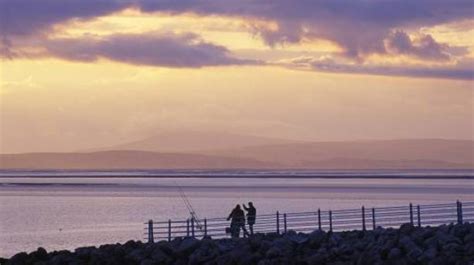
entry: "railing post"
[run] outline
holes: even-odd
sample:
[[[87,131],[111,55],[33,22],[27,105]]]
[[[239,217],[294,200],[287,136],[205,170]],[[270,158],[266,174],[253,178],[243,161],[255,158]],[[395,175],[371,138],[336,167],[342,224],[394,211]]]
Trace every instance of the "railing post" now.
[[[279,211],[277,211],[276,214],[276,231],[278,235],[280,233],[280,229],[279,216]]]
[[[409,208],[410,224],[412,225],[414,224],[413,217],[413,207],[412,203],[409,204]]]
[[[207,236],[207,220],[205,217],[204,222],[204,236]]]
[[[421,212],[420,205],[417,205],[417,215],[418,227],[421,227]]]
[[[362,206],[362,227],[363,231],[366,231],[365,212],[365,208],[366,207]]]
[[[329,231],[332,232],[333,231],[332,222],[332,212],[333,211],[329,210],[329,224],[330,228],[329,226]]]
[[[320,231],[322,230],[321,219],[321,212],[319,208],[318,209],[318,227]]]
[[[372,220],[373,230],[377,229],[376,228],[376,219],[375,212],[375,208],[372,208]]]
[[[194,216],[192,216],[191,219],[191,235],[194,239],[195,235],[194,222]]]
[[[190,226],[189,219],[187,219],[186,222],[186,232],[188,238],[190,234]]]
[[[168,240],[170,243],[171,239],[171,228],[172,230],[171,225],[171,219],[169,219],[168,222]]]
[[[153,225],[153,221],[151,220],[149,220],[148,223],[148,243],[153,243],[154,241]]]
[[[284,233],[287,233],[287,216],[285,212],[283,218],[284,216]]]
[[[462,204],[459,200],[456,202],[457,206],[457,218],[458,224],[463,224],[463,217]]]

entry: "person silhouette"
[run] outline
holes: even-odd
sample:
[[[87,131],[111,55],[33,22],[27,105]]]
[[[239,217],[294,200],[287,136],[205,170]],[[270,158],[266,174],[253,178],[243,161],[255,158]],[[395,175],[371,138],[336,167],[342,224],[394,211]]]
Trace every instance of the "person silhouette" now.
[[[230,229],[232,238],[238,238],[240,234],[240,229],[242,228],[244,235],[245,236],[247,232],[245,228],[245,217],[244,212],[240,207],[240,205],[236,205],[236,206],[232,211],[228,217],[227,220],[231,220]]]
[[[254,203],[250,202],[248,203],[249,207],[246,207],[245,204],[242,205],[243,207],[247,212],[247,224],[249,225],[250,235],[252,235],[254,234],[253,227],[256,221],[256,209],[253,204]]]

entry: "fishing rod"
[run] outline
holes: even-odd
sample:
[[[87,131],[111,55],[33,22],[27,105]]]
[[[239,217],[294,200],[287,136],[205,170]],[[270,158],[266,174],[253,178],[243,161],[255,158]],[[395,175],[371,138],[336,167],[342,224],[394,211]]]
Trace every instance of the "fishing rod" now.
[[[200,220],[194,209],[192,205],[188,199],[181,186],[175,181],[175,185],[177,186],[180,196],[181,197],[191,216],[196,223],[197,228],[202,231],[202,227],[199,220]]]

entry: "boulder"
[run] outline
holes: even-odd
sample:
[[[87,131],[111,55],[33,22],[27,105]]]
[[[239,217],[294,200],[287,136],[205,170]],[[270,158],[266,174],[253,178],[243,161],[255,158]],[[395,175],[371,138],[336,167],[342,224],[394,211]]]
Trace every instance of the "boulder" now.
[[[179,256],[189,256],[193,251],[199,247],[200,243],[200,241],[194,238],[188,237],[190,238],[185,238],[179,245],[179,246],[176,251]]]
[[[395,247],[393,248],[389,251],[388,256],[387,255],[388,260],[394,260],[399,259],[402,255],[402,251],[398,248]]]
[[[40,247],[37,250],[29,254],[30,258],[36,261],[43,261],[48,259],[48,254],[46,250],[44,248]]]
[[[156,263],[160,264],[164,264],[169,263],[167,262],[171,260],[171,257],[160,248],[158,247],[154,249],[150,256],[151,260]]]
[[[469,264],[474,258],[474,224],[448,225],[437,227],[416,228],[407,224],[398,229],[384,229],[378,228],[374,231],[354,231],[326,233],[322,231],[315,231],[310,234],[304,234],[291,231],[283,235],[273,234],[257,234],[251,238],[229,239],[214,239],[177,238],[170,242],[162,241],[155,243],[142,243],[138,241],[129,241],[124,244],[113,244],[103,245],[98,248],[94,247],[86,247],[78,248],[72,253],[68,251],[55,251],[48,253],[44,248],[39,248],[29,254],[23,252],[15,255],[8,260],[1,260],[0,264],[69,265],[135,265],[169,265],[200,265],[261,264],[265,265],[282,264],[326,264],[331,265],[340,264],[377,265],[375,264],[406,265],[419,264],[436,265],[455,264],[453,265]]]
[[[10,258],[7,264],[12,265],[28,264],[27,263],[28,258],[29,258],[27,253],[25,252],[21,252],[14,255],[14,256]]]
[[[141,249],[133,249],[127,254],[126,254],[125,258],[128,260],[139,263],[141,261],[147,258],[147,256],[143,250]]]
[[[414,232],[415,228],[411,223],[405,223],[401,225],[399,229],[399,233],[403,235],[409,235]]]
[[[314,230],[309,236],[308,241],[310,246],[314,248],[318,248],[321,244],[326,238],[326,232],[318,230]]]

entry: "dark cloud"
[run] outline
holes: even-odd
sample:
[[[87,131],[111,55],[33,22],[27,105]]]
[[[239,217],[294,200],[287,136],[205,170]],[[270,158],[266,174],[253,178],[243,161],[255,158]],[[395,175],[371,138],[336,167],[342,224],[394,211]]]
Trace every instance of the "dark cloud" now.
[[[12,44],[10,40],[4,37],[2,37],[0,43],[0,57],[3,57],[8,59],[12,59],[18,56],[12,50]]]
[[[433,25],[466,18],[472,18],[474,7],[474,2],[470,0],[437,1],[427,0],[360,1],[348,0],[274,0],[270,1],[250,0],[217,0],[89,0],[1,0],[0,5],[1,14],[0,29],[3,35],[30,34],[45,30],[54,24],[73,19],[88,19],[133,6],[139,8],[145,12],[160,11],[174,13],[190,12],[206,15],[218,15],[244,17],[251,17],[274,20],[279,24],[278,30],[271,30],[260,27],[255,27],[256,32],[270,45],[283,42],[297,42],[304,38],[322,38],[334,41],[344,48],[346,55],[356,58],[368,53],[385,53],[385,47],[383,42],[394,28],[416,28]]]
[[[43,45],[46,50],[43,56],[53,56],[69,60],[82,61],[95,61],[101,58],[137,65],[164,66],[171,67],[195,67],[226,65],[255,64],[260,63],[256,61],[233,58],[225,47],[216,45],[202,41],[196,34],[158,34],[154,34],[130,34],[114,35],[102,38],[92,37],[88,37],[77,39],[64,39],[44,40]]]
[[[387,38],[387,48],[391,51],[398,54],[404,54],[413,55],[416,57],[424,59],[441,60],[449,60],[451,56],[447,52],[449,46],[445,44],[438,43],[433,39],[431,35],[426,35],[422,36],[419,40],[413,41],[405,32],[401,31],[396,31]]]
[[[72,19],[87,20],[131,7],[137,8],[144,12],[153,12],[157,11],[175,14],[189,12],[201,15],[217,15],[248,18],[248,23],[252,24],[252,18],[270,20],[277,23],[278,29],[271,29],[256,23],[250,29],[269,45],[299,42],[303,39],[326,39],[336,43],[345,50],[342,55],[353,60],[356,64],[312,62],[311,68],[323,71],[401,75],[466,79],[472,79],[472,69],[459,67],[435,68],[374,67],[363,65],[364,57],[371,54],[390,54],[405,55],[436,61],[454,60],[453,56],[463,56],[467,51],[466,47],[452,47],[438,42],[428,34],[417,39],[411,39],[404,31],[416,32],[419,28],[471,18],[474,11],[474,2],[470,0],[435,1],[431,0],[391,0],[387,1],[367,0],[239,0],[48,0],[0,0],[0,32],[2,39],[0,50],[2,56],[12,58],[22,53],[14,52],[19,38],[37,38],[48,54],[71,60],[92,61],[102,58],[134,64],[170,66],[175,67],[199,67],[207,65],[251,64],[258,62],[233,58],[226,48],[205,42],[193,35],[171,35],[165,36],[147,35],[116,35],[101,39],[90,37],[78,39],[62,39],[48,40],[43,33],[51,29],[52,25],[63,23]]]
[[[407,76],[429,78],[460,79],[461,80],[474,80],[474,60],[463,60],[452,66],[442,66],[432,67],[395,65],[391,66],[383,65],[374,65],[356,64],[338,61],[338,60],[328,57],[317,58],[307,57],[301,57],[285,61],[283,65],[293,68],[299,68],[310,69],[314,71],[337,73],[365,74],[376,75],[401,76]]]
[[[423,26],[429,26],[466,18],[471,18],[474,10],[474,3],[470,0],[439,1],[423,0],[364,1],[344,0],[333,1],[329,0],[276,0],[268,1],[246,0],[237,1],[225,0],[218,1],[208,0],[192,1],[188,0],[180,1],[165,0],[167,1],[141,1],[139,6],[143,11],[192,12],[207,15],[220,15],[262,18],[276,21],[279,26],[277,30],[270,29],[256,25],[253,29],[270,45],[275,45],[276,43],[297,42],[304,38],[321,38],[334,41],[344,48],[346,56],[361,59],[365,54],[378,53],[387,53],[383,42],[390,34],[393,29],[400,28],[418,29]]]
[[[130,1],[110,0],[0,0],[0,33],[4,36],[12,36],[37,34],[49,29],[52,25],[72,19],[88,19],[107,14],[124,8],[130,5]]]

